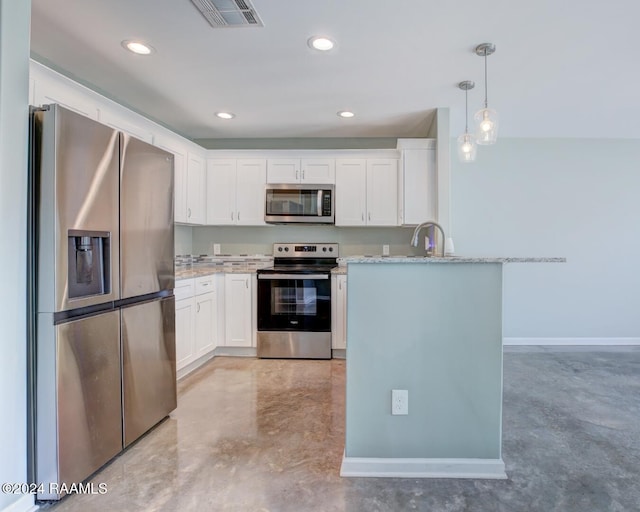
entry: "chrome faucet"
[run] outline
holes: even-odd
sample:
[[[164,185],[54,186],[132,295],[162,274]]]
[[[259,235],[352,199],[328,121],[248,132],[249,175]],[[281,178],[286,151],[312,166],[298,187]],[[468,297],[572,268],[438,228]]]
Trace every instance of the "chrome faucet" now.
[[[424,227],[433,226],[439,229],[442,235],[442,258],[445,254],[445,243],[446,237],[443,228],[437,223],[433,221],[427,221],[418,225],[415,229],[412,237],[411,244],[414,248],[418,246],[418,237],[420,230]]]

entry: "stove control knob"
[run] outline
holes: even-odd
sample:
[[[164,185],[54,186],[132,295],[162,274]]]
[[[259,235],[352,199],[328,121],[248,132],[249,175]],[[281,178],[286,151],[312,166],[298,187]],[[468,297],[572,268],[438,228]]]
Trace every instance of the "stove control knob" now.
[[[331,252],[333,252],[333,247],[330,247],[329,250]]]
[[[278,251],[281,252],[283,251],[283,248],[282,247],[278,247]]]
[[[289,247],[285,247],[284,249],[286,253],[287,252],[289,251]]]
[[[324,253],[325,252],[327,251],[327,247],[323,247],[322,249]]]

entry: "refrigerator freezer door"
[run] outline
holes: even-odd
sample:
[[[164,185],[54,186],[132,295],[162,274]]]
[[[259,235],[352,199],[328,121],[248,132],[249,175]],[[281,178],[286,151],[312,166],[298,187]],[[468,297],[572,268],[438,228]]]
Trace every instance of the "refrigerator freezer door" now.
[[[125,134],[121,134],[121,273],[121,298],[126,299],[174,288],[174,239],[173,194],[174,183],[173,172],[173,155]]]
[[[70,310],[109,302],[119,298],[119,174],[119,136],[117,131],[56,105],[50,105],[48,110],[34,113],[34,143],[38,149],[34,162],[34,173],[39,196],[38,255],[38,311],[44,313]],[[70,293],[70,269],[77,266],[83,270],[75,277],[87,285],[87,279],[102,280],[97,287],[86,287],[89,291],[85,293]]]
[[[165,299],[142,303],[121,308],[122,320],[124,428],[124,442],[125,448],[171,412],[177,405],[175,353],[175,300],[173,296]]]
[[[117,310],[101,314],[61,324],[48,329],[56,338],[40,338],[37,413],[37,473],[39,482],[80,483],[122,450],[121,366],[120,361],[120,314]],[[38,499],[59,499],[59,495],[40,495]]]

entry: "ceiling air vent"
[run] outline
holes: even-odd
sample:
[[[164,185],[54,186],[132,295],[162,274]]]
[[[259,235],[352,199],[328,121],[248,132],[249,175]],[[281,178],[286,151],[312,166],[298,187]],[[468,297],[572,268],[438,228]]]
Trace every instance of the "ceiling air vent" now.
[[[252,4],[249,0],[191,0],[192,2],[202,14],[213,28],[236,27],[263,27],[264,25]]]

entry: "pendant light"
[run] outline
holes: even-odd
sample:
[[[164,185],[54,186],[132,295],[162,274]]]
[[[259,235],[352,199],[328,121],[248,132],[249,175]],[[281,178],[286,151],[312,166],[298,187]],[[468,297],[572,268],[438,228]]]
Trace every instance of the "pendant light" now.
[[[460,135],[457,140],[458,154],[460,161],[467,163],[475,161],[477,149],[476,141],[473,134],[468,133],[468,90],[474,89],[475,83],[472,81],[463,81],[458,84],[458,87],[465,92],[465,130],[464,134]]]
[[[488,108],[487,91],[487,56],[492,55],[495,51],[495,45],[491,43],[484,43],[479,45],[475,49],[475,53],[479,56],[484,57],[485,73],[485,95],[484,108],[478,111],[474,117],[477,127],[476,134],[477,144],[482,145],[488,145],[495,144],[497,139],[498,127],[499,119],[496,111]]]

